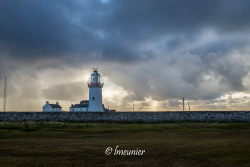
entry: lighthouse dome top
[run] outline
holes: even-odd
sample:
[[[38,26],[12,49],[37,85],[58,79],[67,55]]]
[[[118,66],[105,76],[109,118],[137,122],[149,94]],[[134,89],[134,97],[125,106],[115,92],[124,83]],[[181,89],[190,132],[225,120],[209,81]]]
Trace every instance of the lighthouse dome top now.
[[[98,68],[93,68],[93,72],[97,72],[98,74]]]
[[[93,68],[93,74],[92,72],[91,76],[97,76],[95,75],[100,76],[99,72],[98,74],[98,69],[97,68]]]

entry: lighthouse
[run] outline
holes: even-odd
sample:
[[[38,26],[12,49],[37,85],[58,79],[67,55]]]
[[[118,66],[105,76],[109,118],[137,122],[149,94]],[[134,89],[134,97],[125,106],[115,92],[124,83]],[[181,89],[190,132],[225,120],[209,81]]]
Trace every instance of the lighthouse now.
[[[105,83],[101,82],[101,77],[99,73],[97,68],[94,68],[88,83],[89,91],[89,100],[88,111],[98,112],[102,112],[104,111],[103,107],[102,98],[102,88],[104,84]]]

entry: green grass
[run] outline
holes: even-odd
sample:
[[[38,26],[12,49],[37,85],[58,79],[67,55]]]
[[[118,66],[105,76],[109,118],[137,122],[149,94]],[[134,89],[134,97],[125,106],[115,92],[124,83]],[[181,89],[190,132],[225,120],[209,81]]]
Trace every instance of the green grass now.
[[[167,123],[149,124],[139,123],[135,124],[123,123],[74,123],[52,122],[24,122],[20,123],[0,122],[0,166],[8,167],[9,166],[22,166],[27,167],[32,166],[61,166],[109,166],[113,167],[136,166],[155,166],[194,167],[198,166],[207,167],[231,167],[239,167],[250,166],[250,123]],[[108,156],[104,154],[106,148],[111,147],[115,148],[116,144],[121,149],[134,149],[138,148],[147,150],[143,156],[118,156],[110,155]]]

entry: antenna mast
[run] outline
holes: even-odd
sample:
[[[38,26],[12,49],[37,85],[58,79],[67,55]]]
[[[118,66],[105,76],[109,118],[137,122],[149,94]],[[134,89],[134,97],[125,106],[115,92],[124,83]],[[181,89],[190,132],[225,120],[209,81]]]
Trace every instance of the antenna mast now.
[[[190,105],[188,101],[189,112],[190,110]]]
[[[185,103],[184,100],[185,102],[185,97],[182,97],[183,105],[183,111],[185,111]]]
[[[4,82],[4,93],[3,106],[3,110],[5,113],[6,109],[7,95],[7,78],[5,75]]]

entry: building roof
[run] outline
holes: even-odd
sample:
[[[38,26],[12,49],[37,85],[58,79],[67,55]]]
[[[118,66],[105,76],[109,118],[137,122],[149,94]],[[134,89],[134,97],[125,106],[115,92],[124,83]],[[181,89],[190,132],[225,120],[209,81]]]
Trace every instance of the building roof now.
[[[73,105],[69,108],[87,108],[89,103],[89,101],[88,100],[87,100],[80,101],[80,104],[73,104],[75,105],[71,104]]]
[[[58,104],[48,104],[53,108],[63,108]]]

